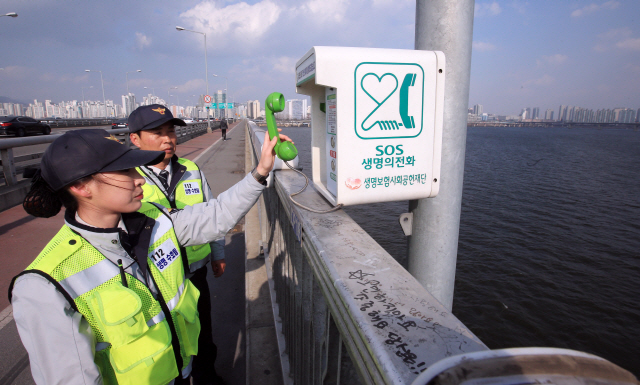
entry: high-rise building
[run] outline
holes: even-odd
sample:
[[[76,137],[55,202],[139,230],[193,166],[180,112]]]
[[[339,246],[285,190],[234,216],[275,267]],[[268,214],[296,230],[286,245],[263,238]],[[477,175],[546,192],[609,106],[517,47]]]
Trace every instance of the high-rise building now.
[[[481,116],[483,112],[483,106],[478,104],[476,104],[475,106],[474,104],[473,111],[474,115],[479,116]]]
[[[553,120],[554,112],[554,110],[552,109],[547,109],[545,112],[545,120]]]
[[[528,119],[529,114],[528,113],[527,108],[523,108],[520,113],[519,115],[519,119],[522,120]]]
[[[129,93],[126,95],[122,95],[122,106],[123,112],[125,117],[128,117],[136,108],[136,101],[135,96],[133,93]]]
[[[247,117],[250,119],[256,119],[261,116],[260,115],[260,103],[259,99],[254,101],[248,101],[247,104]]]
[[[540,119],[540,108],[538,107],[536,107],[532,109],[532,112],[531,119]]]

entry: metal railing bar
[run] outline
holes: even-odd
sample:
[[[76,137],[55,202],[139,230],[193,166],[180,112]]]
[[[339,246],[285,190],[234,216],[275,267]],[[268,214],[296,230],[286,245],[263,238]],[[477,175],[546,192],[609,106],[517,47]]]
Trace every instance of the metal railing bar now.
[[[309,256],[316,253],[312,244],[303,241],[303,248],[305,256],[310,259],[310,263],[319,282],[333,319],[342,337],[341,338],[348,350],[354,364],[366,384],[385,384],[383,377],[379,371],[378,366],[374,363],[366,344],[361,338],[351,338],[354,336],[360,336],[357,325],[353,321],[349,315],[344,312],[349,309],[343,306],[337,306],[341,302],[339,294],[332,288],[331,280],[328,276],[327,272]]]

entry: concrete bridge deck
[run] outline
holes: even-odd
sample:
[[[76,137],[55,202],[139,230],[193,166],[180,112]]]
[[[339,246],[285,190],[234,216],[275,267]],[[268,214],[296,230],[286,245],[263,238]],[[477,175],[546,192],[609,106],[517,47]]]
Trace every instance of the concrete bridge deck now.
[[[244,220],[226,235],[226,253],[227,269],[222,277],[215,279],[212,274],[208,275],[211,293],[214,340],[218,347],[217,371],[228,384],[262,383],[268,384],[281,382],[279,362],[275,360],[273,365],[263,362],[254,369],[247,370],[246,359],[246,341],[245,318],[246,304],[252,302],[245,299],[245,255]],[[0,213],[0,258],[0,336],[0,384],[33,384],[27,353],[20,341],[6,293],[12,277],[24,270],[63,225],[63,212],[50,219],[35,218],[26,214],[20,205]],[[222,141],[218,130],[178,145],[177,155],[197,162],[207,177],[214,195],[219,194],[243,178],[245,174],[244,122],[240,122],[231,126],[227,135],[228,141]],[[275,344],[275,336],[267,335],[262,344]],[[269,321],[270,306],[261,324]],[[268,352],[264,347],[256,346],[259,351]]]

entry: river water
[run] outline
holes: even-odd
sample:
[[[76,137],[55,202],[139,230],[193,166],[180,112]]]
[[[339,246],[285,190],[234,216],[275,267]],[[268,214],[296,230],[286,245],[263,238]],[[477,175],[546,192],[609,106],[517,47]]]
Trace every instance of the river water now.
[[[487,128],[468,129],[463,196],[453,313],[492,349],[528,346],[560,347],[584,351],[603,357],[640,376],[640,131],[615,129],[575,128]],[[402,264],[406,266],[407,243],[398,223],[398,216],[407,210],[407,201],[347,207],[346,211],[383,247]],[[296,141],[305,173],[310,176],[310,128],[290,128],[283,131]]]

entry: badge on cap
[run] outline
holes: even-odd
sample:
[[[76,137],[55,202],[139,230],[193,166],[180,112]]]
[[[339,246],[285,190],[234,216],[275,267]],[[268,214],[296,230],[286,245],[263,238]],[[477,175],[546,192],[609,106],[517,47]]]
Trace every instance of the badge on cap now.
[[[163,115],[165,114],[165,108],[160,107],[156,109],[153,109],[151,110],[159,113]]]
[[[111,135],[104,138],[115,141],[120,144],[122,144],[115,136]]]

